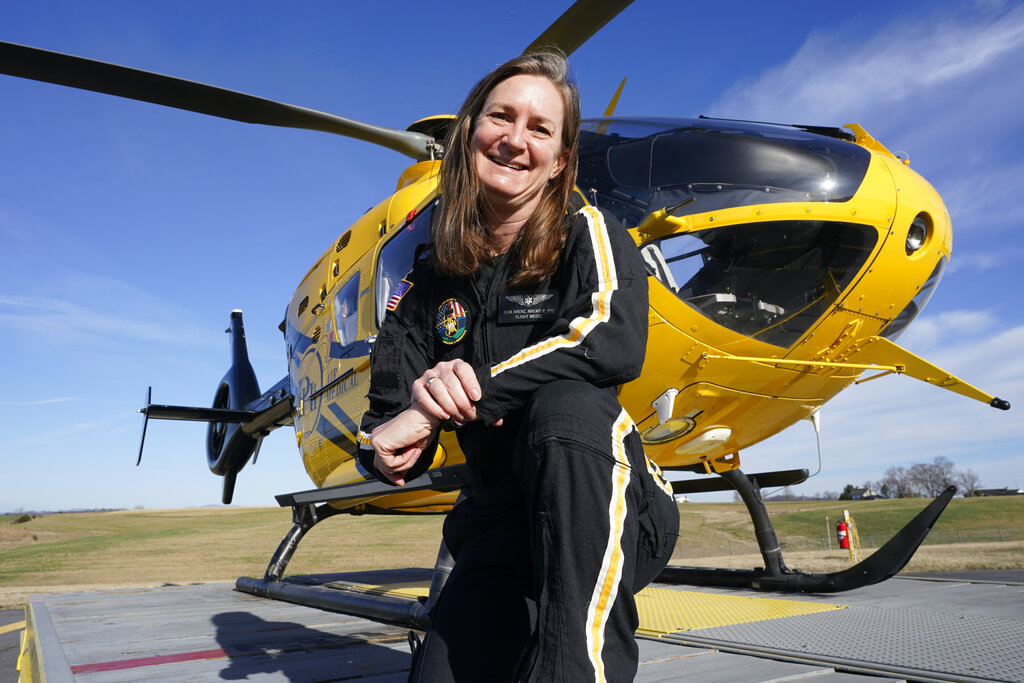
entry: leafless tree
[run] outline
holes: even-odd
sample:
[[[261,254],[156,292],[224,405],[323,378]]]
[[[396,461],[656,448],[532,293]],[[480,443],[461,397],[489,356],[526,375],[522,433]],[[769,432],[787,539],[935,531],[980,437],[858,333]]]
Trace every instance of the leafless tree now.
[[[889,491],[891,496],[895,498],[902,498],[913,497],[915,494],[913,483],[910,476],[910,471],[906,468],[899,466],[895,466],[887,469],[882,480],[882,485]]]
[[[961,493],[966,497],[972,497],[980,485],[980,478],[978,474],[969,468],[958,471],[957,482],[961,489]]]

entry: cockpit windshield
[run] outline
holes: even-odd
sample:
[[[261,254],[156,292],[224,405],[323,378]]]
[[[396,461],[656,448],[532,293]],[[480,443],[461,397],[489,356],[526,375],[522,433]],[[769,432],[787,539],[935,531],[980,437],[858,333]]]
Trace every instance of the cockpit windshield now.
[[[809,220],[805,221],[781,221],[732,226],[667,237],[644,244],[641,250],[648,270],[683,302],[711,320],[734,331],[777,346],[787,347],[796,342],[837,299],[869,257],[877,240],[877,231],[867,226],[848,223]]]
[[[871,159],[867,150],[845,140],[788,126],[734,122],[711,119],[685,120],[614,119],[585,119],[581,131],[578,185],[590,202],[615,214],[627,227],[637,226],[647,214],[659,209],[676,206],[692,197],[697,200],[678,211],[676,215],[707,212],[735,206],[798,201],[847,202],[859,188]]]

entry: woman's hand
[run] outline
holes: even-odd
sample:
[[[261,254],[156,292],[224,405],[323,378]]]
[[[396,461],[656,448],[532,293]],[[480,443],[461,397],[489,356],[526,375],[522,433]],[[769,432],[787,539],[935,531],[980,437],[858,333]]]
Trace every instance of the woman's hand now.
[[[413,382],[412,389],[412,399],[424,410],[439,421],[450,419],[460,424],[477,419],[474,403],[481,398],[481,390],[473,368],[464,361],[459,359],[440,363]]]
[[[429,443],[439,424],[439,419],[430,415],[414,402],[410,407],[391,420],[376,427],[371,434],[371,444],[375,452],[374,465],[386,478],[399,486],[405,486],[404,474],[415,464]]]

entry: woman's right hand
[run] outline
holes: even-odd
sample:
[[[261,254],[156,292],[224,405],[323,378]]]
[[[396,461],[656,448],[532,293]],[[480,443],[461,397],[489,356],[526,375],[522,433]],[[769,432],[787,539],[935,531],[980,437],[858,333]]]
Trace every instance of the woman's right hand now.
[[[439,420],[450,419],[459,424],[478,419],[474,403],[481,398],[481,390],[472,366],[462,360],[440,362],[412,383],[412,399],[428,413]]]
[[[370,442],[375,452],[374,467],[388,479],[399,486],[404,486],[406,472],[412,468],[430,442],[438,426],[438,421],[413,402],[410,407],[392,419],[376,427],[372,432]]]

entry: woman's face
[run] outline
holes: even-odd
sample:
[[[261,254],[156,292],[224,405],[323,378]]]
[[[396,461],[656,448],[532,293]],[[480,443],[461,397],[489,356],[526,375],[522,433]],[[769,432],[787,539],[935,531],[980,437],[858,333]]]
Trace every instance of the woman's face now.
[[[487,201],[485,205],[491,210],[505,214],[522,210],[528,217],[535,210],[546,184],[564,169],[565,156],[561,143],[564,119],[564,105],[556,87],[545,76],[517,75],[503,81],[493,88],[475,122],[475,127],[470,141],[471,159]]]

